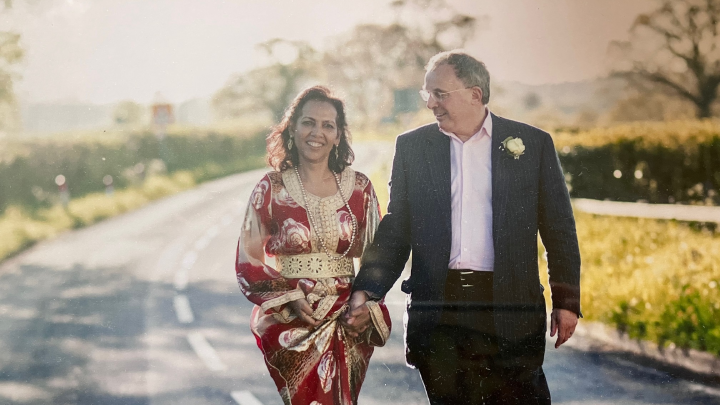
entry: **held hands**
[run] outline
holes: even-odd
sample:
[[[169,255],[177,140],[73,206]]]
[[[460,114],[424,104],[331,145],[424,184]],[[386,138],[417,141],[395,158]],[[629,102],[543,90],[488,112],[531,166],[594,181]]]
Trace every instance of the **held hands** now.
[[[349,336],[353,337],[357,337],[367,329],[371,323],[369,309],[365,304],[368,298],[364,291],[354,291],[350,299],[348,311],[341,316],[341,322]]]
[[[557,308],[559,309],[553,309],[551,315],[551,331],[550,336],[554,337],[557,332],[558,336],[555,345],[556,350],[573,335],[578,321],[578,315],[569,310]]]
[[[311,326],[316,327],[320,325],[321,321],[314,319],[312,316],[313,311],[308,301],[304,298],[301,298],[294,301],[289,302],[289,304],[296,316],[303,322]]]

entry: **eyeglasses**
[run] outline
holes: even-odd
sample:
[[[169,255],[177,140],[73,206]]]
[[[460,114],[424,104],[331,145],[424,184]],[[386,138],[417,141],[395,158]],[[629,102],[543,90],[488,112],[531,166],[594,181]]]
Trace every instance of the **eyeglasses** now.
[[[431,96],[437,101],[443,101],[452,93],[466,89],[473,88],[471,87],[467,87],[463,88],[450,91],[444,92],[437,90],[430,92],[424,89],[420,90],[419,93],[422,99],[427,102]]]

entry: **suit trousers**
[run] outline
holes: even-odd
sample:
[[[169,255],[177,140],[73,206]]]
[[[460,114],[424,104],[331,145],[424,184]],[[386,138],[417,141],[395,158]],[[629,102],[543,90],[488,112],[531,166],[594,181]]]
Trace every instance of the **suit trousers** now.
[[[493,313],[493,273],[450,269],[447,277],[442,317],[437,327],[431,332],[430,345],[421,355],[417,365],[431,405],[470,404],[497,405],[546,405],[551,403],[549,389],[542,368],[506,367],[500,358],[498,337],[495,332]]]

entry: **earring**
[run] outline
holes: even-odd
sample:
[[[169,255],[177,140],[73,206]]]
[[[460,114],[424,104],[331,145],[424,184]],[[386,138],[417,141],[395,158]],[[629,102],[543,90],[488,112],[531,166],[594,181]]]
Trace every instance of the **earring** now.
[[[290,137],[288,142],[287,145],[288,149],[291,150],[292,150],[293,146],[294,146],[293,142],[293,138],[291,137]]]
[[[336,161],[339,160],[339,148],[336,144],[335,149],[335,159]]]

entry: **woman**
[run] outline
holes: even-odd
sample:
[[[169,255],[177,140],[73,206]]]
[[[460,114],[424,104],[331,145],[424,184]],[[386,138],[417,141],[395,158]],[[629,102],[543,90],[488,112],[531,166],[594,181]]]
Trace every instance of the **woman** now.
[[[366,176],[349,168],[354,156],[349,144],[344,104],[325,87],[317,86],[301,92],[287,110],[284,118],[268,137],[268,163],[276,170],[265,175],[252,192],[237,251],[236,272],[241,291],[255,305],[251,318],[251,329],[263,354],[269,371],[285,404],[304,405],[355,404],[374,346],[384,346],[390,332],[390,319],[384,303],[368,302],[374,325],[355,338],[345,331],[338,319],[347,309],[354,276],[353,258],[360,257],[365,246],[370,243],[380,219],[378,202],[371,184]],[[275,268],[265,261],[266,256],[275,258]]]

